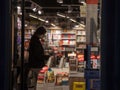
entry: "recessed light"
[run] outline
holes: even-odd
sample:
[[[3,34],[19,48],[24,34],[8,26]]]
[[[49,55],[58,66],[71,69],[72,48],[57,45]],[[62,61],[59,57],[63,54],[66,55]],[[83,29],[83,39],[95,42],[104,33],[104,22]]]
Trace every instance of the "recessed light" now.
[[[35,12],[37,9],[35,8],[31,9]]]
[[[57,0],[58,3],[63,3],[63,0]]]

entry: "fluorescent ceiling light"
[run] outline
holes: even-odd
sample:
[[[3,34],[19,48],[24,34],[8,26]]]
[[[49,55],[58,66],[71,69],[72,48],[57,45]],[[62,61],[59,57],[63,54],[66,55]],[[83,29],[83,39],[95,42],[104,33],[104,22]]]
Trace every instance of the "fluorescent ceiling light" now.
[[[37,19],[44,22],[45,22],[45,20],[40,18]]]
[[[55,24],[51,23],[52,26],[57,26]]]
[[[69,16],[65,17],[69,19],[70,17]]]
[[[37,17],[33,15],[30,14],[29,16],[37,19]]]
[[[70,19],[71,21],[76,22],[76,20],[72,19]]]
[[[57,13],[58,16],[66,18],[65,17],[65,16],[61,14]]]
[[[37,17],[38,16],[30,15],[32,14],[28,15],[31,17],[39,20],[45,22],[45,20]]]

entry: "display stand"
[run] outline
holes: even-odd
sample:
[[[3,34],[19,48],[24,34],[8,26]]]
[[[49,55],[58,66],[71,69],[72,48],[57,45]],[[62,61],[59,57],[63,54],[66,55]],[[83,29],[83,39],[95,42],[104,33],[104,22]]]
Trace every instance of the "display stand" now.
[[[46,65],[49,67],[51,67],[52,63],[54,59],[54,56],[50,56]]]
[[[37,82],[39,83],[37,83],[36,90],[69,90],[69,83],[68,85],[69,81],[69,77],[68,72],[69,74],[69,68],[67,68],[63,67],[65,57],[63,56],[61,59],[59,66],[61,67],[57,68],[59,67],[54,68],[56,67],[51,67],[52,60],[50,60],[54,57],[50,57],[47,63],[47,64],[49,67],[54,73],[54,81],[53,82],[49,82],[48,79],[48,75],[49,77],[50,73],[47,73],[47,70],[44,74],[44,82],[42,83]],[[49,69],[48,70],[49,72]],[[49,79],[50,81],[50,78]]]
[[[59,66],[57,67],[62,68],[63,68],[63,67],[65,64],[64,59],[65,61],[65,56],[63,56],[60,60]]]

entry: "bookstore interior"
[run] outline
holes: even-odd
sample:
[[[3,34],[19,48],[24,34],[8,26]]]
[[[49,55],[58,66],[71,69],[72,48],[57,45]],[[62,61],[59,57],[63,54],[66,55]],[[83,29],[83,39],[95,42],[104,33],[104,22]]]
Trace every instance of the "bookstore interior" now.
[[[25,0],[25,19],[24,48],[26,52],[24,52],[25,55],[29,46],[29,42],[32,36],[36,29],[36,27],[41,26],[39,25],[46,27],[47,31],[47,32],[42,43],[45,51],[45,54],[50,55],[50,56],[47,61],[45,66],[39,71],[36,88],[36,90],[100,90],[100,0],[51,0]],[[17,22],[16,28],[17,46],[18,52],[20,55],[21,49],[21,30],[22,16],[21,11],[22,13],[22,8],[20,7],[21,3],[20,0],[18,0],[16,7],[16,14],[15,12],[13,16],[14,16],[13,20]],[[28,61],[24,61],[25,64]],[[57,2],[52,2],[52,1],[56,1]],[[42,1],[44,2],[39,2]],[[50,4],[52,5],[47,5]]]

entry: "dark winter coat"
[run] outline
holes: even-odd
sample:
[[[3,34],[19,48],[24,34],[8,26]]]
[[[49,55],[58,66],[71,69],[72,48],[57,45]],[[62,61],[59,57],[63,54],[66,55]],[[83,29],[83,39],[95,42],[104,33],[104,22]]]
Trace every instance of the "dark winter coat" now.
[[[29,67],[32,68],[41,68],[45,65],[44,60],[44,50],[40,41],[38,37],[34,35],[33,35],[30,42],[29,47]]]

